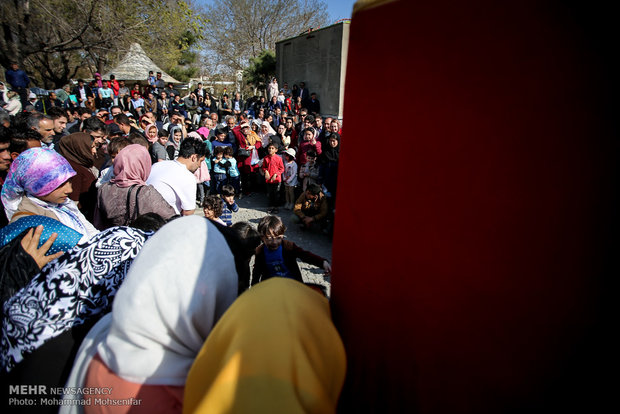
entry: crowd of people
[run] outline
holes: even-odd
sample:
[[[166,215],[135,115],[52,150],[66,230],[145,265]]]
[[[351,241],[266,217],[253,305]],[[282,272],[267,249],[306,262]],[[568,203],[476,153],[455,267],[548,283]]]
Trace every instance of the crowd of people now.
[[[280,295],[283,309],[292,309],[285,295],[300,296],[294,306],[314,306],[320,315],[327,308],[323,289],[303,283],[297,259],[331,271],[330,261],[306,251],[283,237],[287,227],[277,215],[280,208],[293,210],[302,230],[330,232],[333,221],[341,130],[338,119],[321,116],[317,94],[309,94],[303,82],[291,90],[272,81],[265,96],[242,99],[239,93],[217,99],[199,84],[182,95],[170,84],[164,84],[159,73],[152,74],[129,90],[122,80],[96,78],[38,98],[22,88],[2,86],[0,118],[0,292],[2,296],[2,336],[0,340],[0,371],[6,384],[35,384],[101,387],[112,383],[115,398],[151,411],[179,412],[183,406],[186,378],[217,320],[223,317],[239,295],[250,303],[277,304]],[[274,387],[276,394],[289,392],[292,399],[304,386],[304,398],[287,402],[293,406],[313,407],[317,413],[334,406],[343,381],[344,351],[327,313],[320,325],[333,349],[318,356],[295,353],[299,367],[310,362],[326,365],[321,377],[301,384],[293,377],[289,385]],[[224,385],[195,383],[190,404],[210,406],[214,390],[233,387],[250,399],[225,401],[231,407],[253,403],[269,406],[251,379]],[[251,224],[232,220],[238,208],[235,200],[258,192],[268,193],[268,213],[255,229]],[[298,311],[300,326],[279,326],[292,335],[290,346],[299,347],[317,322]],[[267,385],[279,373],[267,364],[256,364],[256,373]],[[82,400],[72,403],[55,402],[55,408],[101,412]],[[224,358],[242,344],[218,345]],[[264,350],[276,360],[282,355],[282,345]],[[222,358],[211,370],[214,376],[227,366]],[[202,207],[205,219],[195,214],[197,206]],[[265,282],[265,288],[242,293]]]

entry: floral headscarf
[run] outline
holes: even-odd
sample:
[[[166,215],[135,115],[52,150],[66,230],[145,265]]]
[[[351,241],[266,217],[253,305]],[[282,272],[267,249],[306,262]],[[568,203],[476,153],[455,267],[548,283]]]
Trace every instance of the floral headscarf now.
[[[17,209],[24,195],[28,195],[36,197],[46,196],[76,174],[66,159],[53,150],[39,147],[26,150],[19,155],[12,163],[3,186],[1,196],[9,221]]]

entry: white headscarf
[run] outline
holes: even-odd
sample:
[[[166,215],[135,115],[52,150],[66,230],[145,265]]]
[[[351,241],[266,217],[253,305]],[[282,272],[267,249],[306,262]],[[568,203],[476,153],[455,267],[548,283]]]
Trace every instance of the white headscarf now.
[[[146,243],[139,256],[135,259],[129,272],[114,301],[110,329],[104,341],[98,345],[97,350],[101,358],[112,371],[125,380],[141,384],[183,386],[192,363],[214,325],[237,297],[238,279],[233,256],[224,237],[212,223],[200,216],[190,216],[175,220],[163,227]]]

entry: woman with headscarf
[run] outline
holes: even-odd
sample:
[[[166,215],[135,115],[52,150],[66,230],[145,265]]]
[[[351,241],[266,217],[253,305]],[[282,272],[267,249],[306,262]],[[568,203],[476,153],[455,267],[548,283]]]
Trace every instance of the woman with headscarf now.
[[[339,158],[340,144],[340,135],[337,133],[331,133],[327,139],[327,144],[324,148],[318,159],[320,172],[320,176],[323,177],[323,182],[325,186],[330,193],[332,198],[335,199]]]
[[[94,208],[96,201],[96,188],[95,183],[99,173],[98,169],[94,165],[94,156],[93,151],[94,145],[92,136],[84,132],[67,135],[62,138],[55,147],[56,151],[66,159],[76,173],[71,182],[73,186],[73,191],[70,198],[77,203],[79,209],[87,218],[92,220]]]
[[[243,195],[250,195],[254,186],[256,185],[257,175],[256,177],[259,167],[258,163],[259,157],[259,151],[262,145],[261,141],[258,135],[253,131],[248,123],[245,122],[240,125],[239,144],[239,148],[241,148],[249,151],[250,155],[246,157],[238,156],[238,167],[241,177]]]
[[[144,131],[144,135],[150,144],[152,144],[158,140],[158,129],[156,124],[150,123],[145,126]],[[145,118],[143,119],[147,119],[149,118]]]
[[[313,413],[335,413],[338,400],[345,378],[346,358],[343,343],[332,321],[328,302],[323,294],[308,286],[288,278],[273,278],[259,284],[239,297],[237,301],[229,308],[213,330],[196,358],[187,378],[183,409],[185,413]]]
[[[20,97],[18,93],[14,91],[9,91],[5,94],[8,100],[4,108],[9,114],[14,116],[18,114],[22,109],[22,103],[21,105]]]
[[[131,144],[120,151],[113,162],[114,178],[99,188],[94,220],[95,227],[101,230],[114,226],[129,225],[142,214],[149,213],[155,213],[167,220],[175,215],[174,210],[154,187],[146,184],[146,180],[151,172],[151,158],[145,147],[139,144]]]
[[[80,243],[56,260],[51,262],[22,289],[6,301],[0,343],[0,367],[3,375],[10,384],[40,384],[48,387],[60,387],[64,385],[70,372],[74,358],[84,336],[98,319],[110,311],[117,291],[123,282],[132,262],[153,232],[125,227],[115,227],[100,233],[85,243]]]
[[[78,209],[76,203],[68,197],[72,191],[72,184],[70,180],[76,173],[68,162],[55,151],[38,147],[30,149],[23,152],[13,161],[2,189],[1,195],[7,217],[12,222],[26,215],[41,215],[55,219],[82,234],[80,242],[84,242],[98,232]]]
[[[188,371],[204,342],[216,323],[238,295],[238,269],[231,245],[224,234],[235,230],[222,229],[203,217],[187,216],[173,221],[162,228],[146,244],[134,262],[115,298],[112,313],[93,327],[78,354],[68,384],[89,387],[110,387],[111,391],[107,398],[121,400],[141,399],[141,405],[133,407],[133,412],[145,412],[181,413],[183,392]],[[85,412],[126,412],[128,407],[105,407],[92,404]],[[83,396],[66,396],[71,399]]]
[[[181,126],[175,125],[174,126],[170,125],[169,137],[166,149],[168,153],[170,160],[175,160],[178,156],[181,143],[183,139],[183,131]]]
[[[261,147],[263,150],[258,152],[262,159],[266,154],[266,149],[270,142],[270,137],[276,133],[271,126],[267,121],[262,121],[260,124],[260,129],[258,133],[261,143]]]

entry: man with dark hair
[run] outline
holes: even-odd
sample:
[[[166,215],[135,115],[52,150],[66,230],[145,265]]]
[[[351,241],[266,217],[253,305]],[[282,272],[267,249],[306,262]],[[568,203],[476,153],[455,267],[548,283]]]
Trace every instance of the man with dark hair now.
[[[82,107],[78,107],[77,112],[78,116],[77,121],[73,126],[68,129],[69,134],[80,132],[82,129],[84,121],[92,116],[90,111],[86,108]]]
[[[48,116],[53,120],[54,124],[54,140],[57,141],[63,136],[69,134],[66,130],[66,126],[68,121],[67,114],[65,109],[60,107],[53,107],[48,109]]]
[[[294,213],[299,220],[301,229],[303,230],[313,228],[322,228],[328,212],[328,207],[327,200],[320,187],[318,184],[310,184],[305,192],[301,194],[295,203],[294,209]]]
[[[155,87],[157,88],[156,93],[161,93],[163,90],[165,86],[165,83],[163,79],[162,78],[162,72],[157,72],[156,74]]]
[[[31,129],[17,128],[11,128],[8,132],[10,139],[9,149],[11,160],[15,160],[21,153],[31,148],[41,147],[41,137],[39,133]]]
[[[162,196],[175,210],[176,214],[187,215],[193,215],[196,207],[196,180],[194,173],[205,159],[207,149],[205,144],[202,140],[191,138],[187,138],[181,142],[178,159],[174,160],[168,160],[155,163],[152,167],[147,183],[154,186]]]
[[[84,107],[85,104],[89,97],[94,97],[92,90],[88,85],[85,85],[84,79],[78,79],[78,85],[73,89],[72,94],[75,95],[79,106]]]
[[[312,114],[320,114],[320,102],[317,97],[317,94],[313,91],[310,95],[310,97],[307,101],[305,106],[307,107],[308,111]]]
[[[140,133],[140,131],[132,125],[128,116],[122,113],[120,113],[114,117],[114,121],[119,127],[125,136],[127,136],[132,133],[135,132]]]

